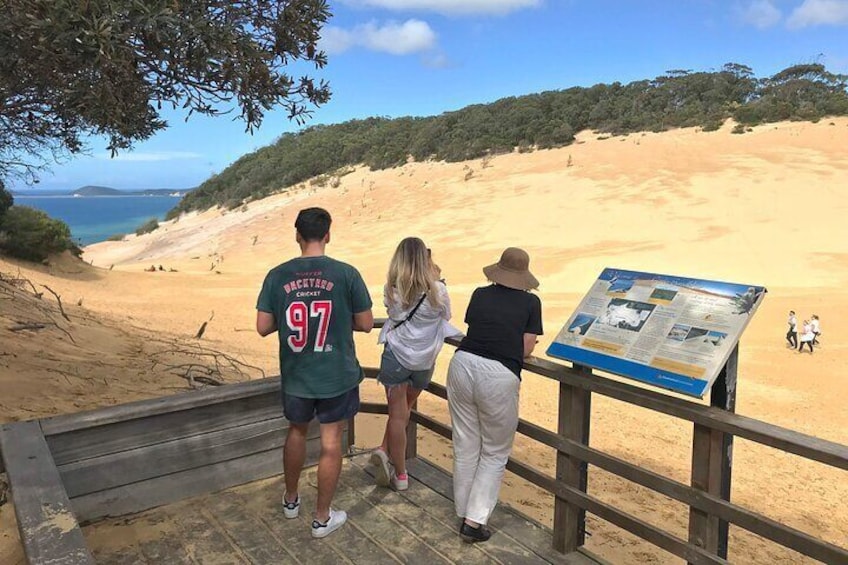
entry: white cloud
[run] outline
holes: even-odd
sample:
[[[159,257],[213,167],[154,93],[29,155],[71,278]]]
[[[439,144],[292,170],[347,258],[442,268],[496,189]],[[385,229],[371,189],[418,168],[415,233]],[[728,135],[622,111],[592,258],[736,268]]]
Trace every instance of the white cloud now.
[[[422,59],[422,62],[426,67],[434,69],[445,69],[453,67],[455,64],[445,53],[439,52],[434,52],[426,54]]]
[[[200,159],[204,155],[193,152],[171,151],[164,151],[162,152],[132,152],[120,153],[113,158],[110,153],[103,153],[96,156],[97,159],[118,161],[137,162],[152,162],[178,160]]]
[[[319,45],[321,49],[331,55],[341,53],[348,50],[355,44],[353,32],[341,28],[336,26],[328,25],[324,25],[321,31],[321,36]]]
[[[542,0],[346,0],[346,3],[365,7],[380,8],[396,11],[426,11],[449,15],[469,15],[473,14],[502,15],[518,10],[542,5]]]
[[[844,0],[804,0],[801,5],[796,8],[788,18],[787,25],[791,28],[797,28],[821,25],[848,25],[848,1]]]
[[[743,22],[754,26],[760,29],[765,29],[775,25],[782,19],[782,13],[774,4],[771,0],[752,0],[745,6],[739,8],[739,14]]]
[[[404,55],[412,53],[427,51],[435,47],[437,37],[435,33],[426,22],[415,19],[410,19],[402,23],[390,22],[380,25],[373,22],[356,26],[352,29],[346,29],[334,26],[325,26],[322,31],[321,48],[331,55],[343,52],[353,47],[363,47],[370,50],[397,55]]]

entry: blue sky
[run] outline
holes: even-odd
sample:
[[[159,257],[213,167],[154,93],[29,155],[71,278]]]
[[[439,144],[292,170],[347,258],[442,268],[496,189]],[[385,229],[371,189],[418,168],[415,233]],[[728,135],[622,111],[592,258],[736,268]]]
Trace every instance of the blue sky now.
[[[750,65],[760,77],[794,64],[820,61],[834,71],[848,74],[848,0],[649,0],[637,2],[626,0],[332,0],[333,17],[322,33],[322,44],[329,56],[329,65],[315,76],[329,80],[334,94],[329,103],[314,112],[310,124],[331,123],[367,116],[428,115],[513,95],[614,81],[627,82],[656,76],[670,69],[714,70],[729,61]],[[185,188],[195,186],[244,154],[269,143],[283,133],[297,129],[281,111],[268,114],[262,127],[252,135],[245,133],[243,124],[226,116],[215,118],[192,117],[186,123],[179,112],[165,114],[172,127],[114,159],[109,158],[103,140],[92,139],[89,156],[78,156],[42,175],[38,189],[74,189],[90,183],[118,188]]]

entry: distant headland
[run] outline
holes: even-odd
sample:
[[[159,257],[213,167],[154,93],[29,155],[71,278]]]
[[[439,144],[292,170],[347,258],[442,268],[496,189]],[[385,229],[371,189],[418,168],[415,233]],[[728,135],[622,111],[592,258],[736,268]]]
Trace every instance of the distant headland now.
[[[116,189],[111,187],[92,185],[87,185],[72,191],[13,191],[13,196],[22,196],[26,197],[39,196],[62,196],[85,197],[96,197],[159,196],[169,196],[177,198],[182,198],[194,188],[184,189],[147,189],[125,190]]]

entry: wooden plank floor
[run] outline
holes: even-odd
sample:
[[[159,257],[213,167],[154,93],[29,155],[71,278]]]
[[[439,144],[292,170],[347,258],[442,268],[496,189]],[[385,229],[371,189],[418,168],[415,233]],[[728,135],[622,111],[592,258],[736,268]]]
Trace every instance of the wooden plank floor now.
[[[376,487],[365,455],[345,461],[334,505],[348,512],[349,520],[343,528],[322,540],[311,539],[310,525],[316,492],[315,468],[305,471],[301,484],[302,510],[298,520],[285,520],[279,503],[283,487],[280,477],[194,498],[125,518],[109,520],[86,527],[84,533],[98,563],[113,564],[158,564],[163,563],[222,564],[396,564],[401,563],[433,565],[454,563],[524,565],[557,563],[575,565],[598,564],[596,560],[581,552],[565,556],[552,551],[549,531],[506,507],[499,506],[489,523],[494,535],[487,543],[471,545],[462,542],[457,533],[459,522],[454,513],[449,475],[421,459],[410,462],[410,489],[402,493]]]

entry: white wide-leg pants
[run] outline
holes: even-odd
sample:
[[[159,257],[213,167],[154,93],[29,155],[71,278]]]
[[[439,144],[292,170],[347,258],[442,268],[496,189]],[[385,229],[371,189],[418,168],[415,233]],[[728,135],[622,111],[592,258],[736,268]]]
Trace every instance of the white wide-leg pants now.
[[[520,381],[517,376],[499,362],[458,350],[450,362],[447,380],[447,392],[453,431],[453,482],[456,513],[460,517],[485,525],[497,504],[500,487],[518,423]]]

